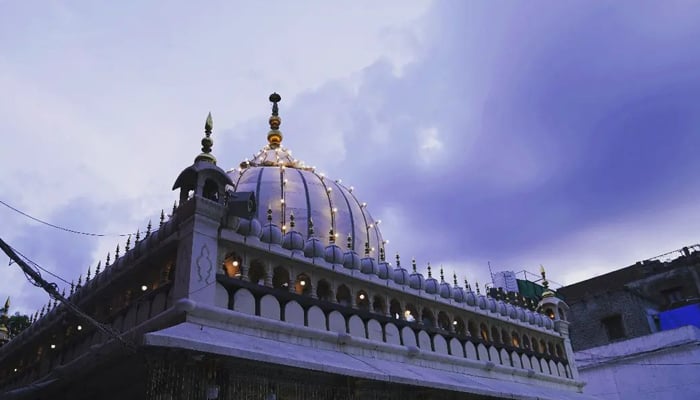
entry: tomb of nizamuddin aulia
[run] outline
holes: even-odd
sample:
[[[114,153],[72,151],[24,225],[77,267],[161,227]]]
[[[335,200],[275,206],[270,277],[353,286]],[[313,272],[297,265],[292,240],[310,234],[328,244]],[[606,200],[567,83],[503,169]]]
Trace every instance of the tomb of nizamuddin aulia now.
[[[53,302],[27,329],[0,348],[0,399],[244,399],[248,400],[411,399],[593,399],[583,393],[569,338],[568,307],[546,286],[540,300],[529,308],[486,296],[440,271],[416,267],[416,261],[388,255],[378,224],[353,188],[324,175],[293,156],[291,150],[283,146],[277,93],[270,96],[272,107],[266,145],[262,128],[260,134],[262,149],[227,172],[212,153],[212,118],[207,117],[201,153],[176,177],[173,188],[180,195],[171,215],[131,238],[66,294],[71,303],[100,323],[91,325],[71,312],[67,304]]]

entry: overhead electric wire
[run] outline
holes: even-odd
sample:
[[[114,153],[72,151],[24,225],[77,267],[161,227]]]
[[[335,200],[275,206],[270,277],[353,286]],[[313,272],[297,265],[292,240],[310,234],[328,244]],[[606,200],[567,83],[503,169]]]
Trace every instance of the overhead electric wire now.
[[[70,282],[58,275],[42,267],[37,263],[32,260],[28,257],[15,248],[8,245],[12,250],[23,258],[35,267],[43,271],[66,284],[70,285],[72,283]],[[11,262],[14,261],[11,258]]]
[[[133,233],[121,234],[96,233],[80,231],[68,228],[53,224],[35,217],[12,206],[5,202],[0,199],[0,204],[34,221],[56,229],[71,233],[88,236],[99,237],[106,237],[110,236],[121,237],[126,237],[134,234]]]
[[[6,242],[0,238],[0,249],[19,265],[28,277],[29,281],[34,285],[42,288],[54,299],[61,302],[65,306],[68,311],[85,320],[101,332],[122,344],[127,348],[131,350],[135,350],[135,345],[127,341],[121,337],[120,333],[109,326],[105,325],[94,319],[85,313],[69,300],[59,293],[55,283],[50,283],[41,277],[40,273],[27,264]]]

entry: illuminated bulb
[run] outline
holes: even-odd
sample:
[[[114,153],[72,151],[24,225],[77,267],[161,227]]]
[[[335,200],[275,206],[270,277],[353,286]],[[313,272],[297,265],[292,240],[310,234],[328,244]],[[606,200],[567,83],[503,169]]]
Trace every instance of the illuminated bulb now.
[[[239,262],[236,260],[235,259],[232,263],[232,264],[234,267],[238,267],[239,266]]]
[[[281,229],[284,231],[288,228],[287,227],[286,225],[283,225]]]
[[[375,248],[373,247],[372,246],[371,251],[375,251]]]
[[[285,178],[283,182],[286,184],[287,182],[288,184],[288,179]]]
[[[455,326],[459,323],[456,321],[457,320],[453,321],[453,325],[455,325]]]
[[[367,205],[366,201],[365,203],[364,201],[362,204],[362,207],[366,207]]]
[[[331,192],[332,190],[331,186],[330,188],[329,186],[327,189],[327,192]]]
[[[352,186],[351,187],[350,185],[349,190],[351,193],[354,189],[354,187]]]
[[[385,244],[389,244],[389,240],[385,240],[384,242]]]
[[[377,220],[376,223],[378,226],[382,221],[381,220]]]
[[[373,228],[374,226],[374,224],[370,224],[369,227],[369,228]]]
[[[337,238],[339,237],[339,234],[337,233],[336,232],[334,236]]]
[[[338,209],[334,207],[332,210],[333,213],[335,213],[339,210]]]
[[[56,347],[56,345],[55,344],[51,344],[50,347],[51,349],[55,349]]]
[[[283,204],[286,202],[284,201],[286,200],[282,199],[279,201]]]
[[[82,330],[82,326],[81,325],[77,325],[77,330],[80,331]]]
[[[360,294],[359,296],[360,300],[364,300],[365,299],[365,295],[364,294]]]
[[[19,370],[16,368],[15,367],[13,371],[16,372]]]
[[[301,286],[305,286],[306,285],[306,281],[305,280],[301,280],[300,283]]]
[[[321,178],[324,178],[325,176],[326,175],[322,172],[319,174]]]
[[[141,291],[144,292],[148,290],[148,286],[144,285],[141,286]]]

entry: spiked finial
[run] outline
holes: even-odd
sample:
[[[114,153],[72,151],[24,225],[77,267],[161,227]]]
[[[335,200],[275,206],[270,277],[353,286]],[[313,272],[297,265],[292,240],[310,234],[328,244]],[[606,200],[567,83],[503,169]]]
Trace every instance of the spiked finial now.
[[[120,256],[120,248],[118,243],[116,246],[115,253],[115,258],[114,256],[115,263],[117,260]]]
[[[111,256],[109,252],[108,253],[106,259],[106,261],[105,268],[110,266],[111,258]]]
[[[213,121],[210,112],[206,118],[205,125],[205,137],[201,140],[202,148],[202,153],[195,158],[195,162],[203,161],[210,162],[216,165],[216,159],[211,153],[213,145],[213,141],[211,137],[213,126]]]
[[[477,295],[481,293],[480,292],[478,281],[475,282],[475,283]]]
[[[456,272],[453,272],[453,278],[454,286],[457,286],[458,285]]]
[[[555,293],[550,289],[549,288],[549,283],[546,278],[546,273],[544,268],[541,264],[540,267],[540,271],[542,278],[542,284],[544,288],[542,295],[543,298],[547,297],[551,297],[555,296]]]
[[[95,276],[96,278],[97,276],[101,271],[101,261],[98,261],[98,263],[96,267]]]
[[[400,256],[398,252],[396,254],[396,260],[397,268],[400,268],[401,264],[400,266]]]
[[[380,255],[380,261],[385,261],[385,252],[384,247],[380,247],[379,251]]]
[[[271,223],[272,219],[272,212],[271,208],[268,208],[267,213],[267,221]]]
[[[62,290],[61,294],[65,299],[66,294],[65,290],[65,286]]]
[[[290,227],[293,231],[293,229],[295,226],[295,218],[293,212],[290,215]]]
[[[177,209],[177,201],[174,201],[173,208],[171,213],[171,217],[172,219],[172,215],[173,217]]]
[[[70,286],[70,295],[72,296],[74,294],[75,290],[75,286],[73,281],[71,281]]]
[[[465,278],[464,282],[465,286],[465,288],[469,291],[471,291],[471,287],[470,284],[469,284],[467,279]]]
[[[444,282],[444,273],[442,265],[440,268],[440,274],[441,282]]]
[[[329,231],[329,242],[330,244],[334,244],[335,242],[335,234],[333,229],[331,228]]]
[[[87,271],[86,278],[86,283],[89,282],[89,281],[91,277],[91,267],[89,266]]]
[[[308,221],[308,236],[311,237],[314,235],[314,229],[313,222],[312,218],[309,218]]]
[[[150,219],[147,226],[147,230],[145,234],[145,238],[149,237],[151,233],[152,227],[152,223]]]
[[[432,275],[431,266],[429,262],[427,266],[428,276],[430,278],[432,278]]]
[[[130,250],[131,246],[131,235],[128,235],[127,240],[125,246],[125,253],[126,253]]]
[[[417,273],[417,267],[415,258],[412,258],[412,268],[414,273]]]
[[[82,275],[80,275],[77,282],[76,286],[76,290],[80,288],[81,288],[82,284]]]
[[[267,136],[269,147],[274,149],[279,147],[283,137],[281,132],[279,131],[279,127],[281,124],[281,119],[279,116],[279,111],[278,104],[281,100],[281,95],[274,93],[269,96],[269,100],[273,103],[272,110],[272,114],[269,119],[270,130]]]
[[[39,316],[40,318],[44,316],[46,310],[46,306],[44,305],[43,305],[40,312]]]
[[[349,250],[353,250],[353,240],[351,235],[349,234],[347,237],[347,242],[346,240],[347,247]]]
[[[365,248],[364,250],[365,256],[369,256],[370,254],[370,247],[369,242],[365,242]]]
[[[164,224],[165,218],[164,210],[161,210],[159,226],[159,228],[162,228],[163,224]]]
[[[135,238],[135,242],[138,243],[140,239],[140,231],[138,228],[136,234]]]

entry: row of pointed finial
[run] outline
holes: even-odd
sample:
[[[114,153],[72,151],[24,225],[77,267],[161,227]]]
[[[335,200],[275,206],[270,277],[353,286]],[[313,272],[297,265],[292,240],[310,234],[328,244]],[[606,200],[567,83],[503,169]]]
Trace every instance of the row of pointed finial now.
[[[113,261],[111,252],[107,253],[105,260],[104,269],[101,260],[96,263],[94,274],[90,265],[85,273],[85,285],[91,280],[96,279],[98,275],[116,262],[121,256],[121,249],[120,244],[116,244]],[[149,220],[145,231],[142,236],[139,228],[134,235],[134,242],[132,246],[132,234],[127,235],[126,241],[124,247],[124,254],[128,253],[136,243],[147,238],[154,233],[151,220]],[[57,306],[59,302],[55,299],[49,299],[48,303],[44,305],[41,309],[30,315],[30,322],[33,323],[42,317]],[[83,285],[83,274],[78,277],[77,282],[71,280],[69,292],[67,297],[69,298],[79,291]],[[162,228],[165,223],[166,215],[163,209],[161,211],[159,223],[159,228]],[[172,218],[178,208],[177,201],[173,205],[172,213],[168,217]],[[66,290],[64,287],[62,291],[62,296],[66,298]]]
[[[414,257],[411,261],[413,273],[418,273],[417,268],[417,263]],[[472,291],[471,285],[465,277],[464,282],[465,286],[463,287],[468,291]],[[432,268],[429,261],[427,267],[428,279],[432,278]],[[456,272],[453,272],[453,283],[454,287],[458,287],[458,280]],[[441,283],[446,282],[444,278],[444,270],[442,266],[440,268],[440,277]],[[401,265],[400,256],[397,252],[396,257],[396,265],[398,269]],[[479,282],[475,282],[476,294],[480,294]],[[380,247],[380,257],[384,258],[384,249]]]

